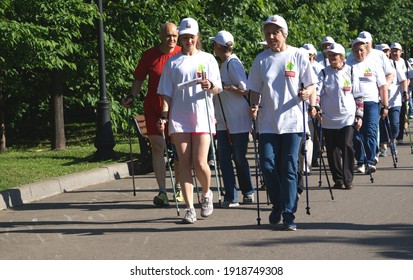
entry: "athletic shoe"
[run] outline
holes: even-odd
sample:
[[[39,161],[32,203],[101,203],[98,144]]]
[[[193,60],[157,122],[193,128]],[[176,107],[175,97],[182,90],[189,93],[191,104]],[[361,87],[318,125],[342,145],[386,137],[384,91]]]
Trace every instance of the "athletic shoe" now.
[[[269,223],[272,224],[278,224],[281,220],[282,213],[282,209],[277,207],[273,207],[273,208],[269,216]]]
[[[185,214],[183,220],[182,218],[182,223],[187,224],[193,224],[196,220],[197,222],[196,213],[196,212],[194,208],[188,208],[186,209],[185,210]]]
[[[336,182],[333,187],[335,189],[342,189],[343,188],[343,184],[340,182]]]
[[[236,202],[223,201],[222,205],[221,203],[221,208],[230,208],[237,207],[240,205],[238,204],[240,203]]]
[[[176,189],[176,200],[177,202],[181,202],[185,200],[184,199],[183,194],[181,189]],[[175,197],[174,195],[174,199],[175,201]]]
[[[296,231],[297,229],[297,225],[293,222],[291,222],[287,224],[284,224],[284,230],[287,231]]]
[[[209,191],[209,195],[207,196],[202,196],[201,201],[202,201],[201,206],[201,216],[204,217],[209,217],[213,212],[213,195],[212,191]]]
[[[153,202],[156,205],[161,207],[168,206],[169,206],[169,201],[166,193],[160,191],[158,195],[154,197]]]
[[[372,173],[376,172],[377,169],[375,165],[369,165],[371,164],[367,165],[370,167],[366,170],[365,174],[366,173],[367,175],[370,169],[371,174]]]
[[[364,174],[366,172],[364,163],[363,165],[358,165],[356,169],[356,173],[360,173]]]
[[[208,164],[211,170],[214,170],[215,168],[215,164],[214,160],[210,160],[209,159]]]
[[[387,149],[385,148],[381,148],[379,153],[379,157],[387,157]]]
[[[249,194],[251,195],[245,195],[243,198],[243,204],[252,204],[254,201],[254,194]]]

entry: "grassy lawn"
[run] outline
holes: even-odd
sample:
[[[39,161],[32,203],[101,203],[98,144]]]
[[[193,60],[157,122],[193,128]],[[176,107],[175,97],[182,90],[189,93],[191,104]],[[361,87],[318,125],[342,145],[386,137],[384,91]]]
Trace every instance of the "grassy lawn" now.
[[[0,191],[43,180],[68,174],[87,170],[111,164],[117,162],[124,162],[129,160],[129,139],[124,136],[114,138],[116,143],[114,150],[118,157],[117,159],[97,162],[91,161],[96,150],[93,143],[95,130],[94,124],[83,124],[81,125],[74,125],[66,127],[67,148],[62,151],[54,151],[50,149],[50,143],[44,143],[35,147],[8,147],[7,151],[0,154]],[[133,140],[133,149],[135,158],[139,150],[139,146],[137,136]]]

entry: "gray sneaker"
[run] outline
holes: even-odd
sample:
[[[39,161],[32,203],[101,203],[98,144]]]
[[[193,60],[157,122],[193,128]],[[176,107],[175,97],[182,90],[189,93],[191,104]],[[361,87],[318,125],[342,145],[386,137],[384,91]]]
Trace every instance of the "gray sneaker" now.
[[[238,207],[239,205],[239,203],[237,202],[223,201],[222,205],[221,203],[221,208],[229,208]]]
[[[201,201],[202,201],[201,206],[201,216],[204,217],[209,217],[213,212],[213,195],[212,191],[209,191],[209,195],[205,197],[206,196],[202,196]]]
[[[192,224],[197,220],[196,216],[196,212],[194,208],[189,208],[185,209],[185,214],[183,220],[182,218],[182,223],[187,224]]]
[[[243,198],[243,204],[252,204],[254,201],[254,195],[253,193],[249,195],[245,195]]]

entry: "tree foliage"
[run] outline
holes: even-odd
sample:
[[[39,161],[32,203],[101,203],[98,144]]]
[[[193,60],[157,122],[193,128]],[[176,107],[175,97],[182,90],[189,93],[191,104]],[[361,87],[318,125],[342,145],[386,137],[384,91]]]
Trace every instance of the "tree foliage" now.
[[[209,38],[222,29],[230,31],[235,36],[235,52],[241,59],[248,70],[254,58],[263,48],[257,43],[263,40],[261,24],[269,15],[278,14],[284,17],[289,25],[288,43],[295,46],[311,43],[320,49],[321,37],[330,35],[347,48],[360,31],[367,30],[373,34],[376,43],[397,41],[408,47],[413,45],[411,30],[413,22],[413,3],[409,1],[394,0],[352,1],[330,0],[229,0],[225,1],[209,0],[177,1],[165,0],[103,0],[105,43],[107,95],[111,105],[111,118],[114,131],[121,131],[127,127],[128,111],[120,106],[119,101],[129,91],[133,78],[132,73],[143,51],[159,43],[159,29],[161,24],[167,21],[178,23],[183,16],[191,16],[199,21],[205,51],[212,52]],[[93,115],[99,96],[98,60],[96,20],[99,16],[95,0],[0,0],[0,84],[0,97],[4,100],[6,117],[6,129],[13,140],[26,138],[31,140],[49,134],[51,121],[50,106],[50,71],[61,70],[64,78],[64,100],[67,122],[75,121],[82,112],[86,112],[85,118],[93,121]],[[138,102],[132,113],[142,113],[142,103]]]

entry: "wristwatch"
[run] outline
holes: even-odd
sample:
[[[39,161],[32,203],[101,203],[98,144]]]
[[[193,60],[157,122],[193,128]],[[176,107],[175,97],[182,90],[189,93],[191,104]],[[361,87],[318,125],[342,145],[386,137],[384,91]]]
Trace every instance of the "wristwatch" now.
[[[209,80],[210,84],[210,86],[209,90],[212,90],[214,87],[214,83],[213,85],[212,81]]]

